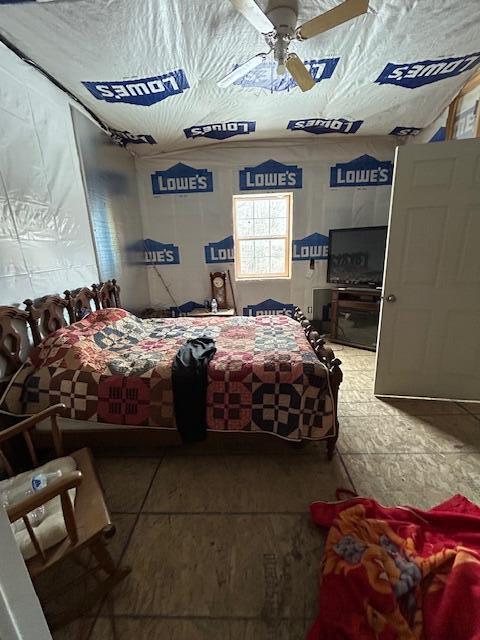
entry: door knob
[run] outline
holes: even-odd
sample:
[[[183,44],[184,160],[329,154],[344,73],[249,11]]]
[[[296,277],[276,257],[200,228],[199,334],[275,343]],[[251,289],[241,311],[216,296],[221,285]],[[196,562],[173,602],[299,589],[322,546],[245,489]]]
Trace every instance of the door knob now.
[[[390,294],[385,298],[387,302],[392,303],[396,301],[396,296],[392,294]]]

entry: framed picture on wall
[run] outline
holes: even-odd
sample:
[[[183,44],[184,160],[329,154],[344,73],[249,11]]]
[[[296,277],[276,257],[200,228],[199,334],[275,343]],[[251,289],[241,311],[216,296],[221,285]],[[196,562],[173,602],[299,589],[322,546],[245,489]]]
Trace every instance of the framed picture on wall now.
[[[448,115],[446,137],[447,140],[454,140],[480,137],[480,72],[477,72],[467,83],[450,105]]]

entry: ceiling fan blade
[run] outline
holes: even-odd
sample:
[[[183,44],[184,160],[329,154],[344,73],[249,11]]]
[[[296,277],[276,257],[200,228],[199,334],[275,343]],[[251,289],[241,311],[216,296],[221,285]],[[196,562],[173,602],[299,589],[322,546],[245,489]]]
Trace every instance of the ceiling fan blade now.
[[[293,53],[288,55],[285,65],[289,72],[303,92],[307,91],[313,88],[316,83],[302,61],[296,54]]]
[[[258,54],[247,61],[234,69],[229,73],[217,82],[219,87],[225,87],[229,86],[239,79],[244,76],[263,62],[266,58],[268,54],[266,53]]]
[[[231,2],[238,11],[243,14],[246,19],[252,24],[255,29],[261,33],[269,33],[274,30],[274,26],[267,16],[263,12],[254,0],[230,0]]]
[[[335,27],[367,12],[369,4],[369,0],[345,0],[342,4],[306,22],[297,29],[297,37],[301,40],[306,40]]]

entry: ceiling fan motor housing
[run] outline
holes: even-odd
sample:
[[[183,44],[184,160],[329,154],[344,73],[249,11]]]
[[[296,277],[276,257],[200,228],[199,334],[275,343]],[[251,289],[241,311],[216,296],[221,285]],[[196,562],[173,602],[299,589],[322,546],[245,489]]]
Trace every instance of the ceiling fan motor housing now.
[[[267,12],[267,16],[274,26],[279,35],[287,35],[292,38],[293,36],[294,38],[297,21],[297,14],[291,7],[285,6],[279,6]]]
[[[270,34],[266,34],[266,41],[273,50],[274,58],[278,65],[277,72],[282,75],[285,71],[285,64],[288,54],[288,48],[291,40],[295,38],[295,33],[297,21],[297,13],[290,7],[284,6],[280,6],[268,11],[267,16],[274,26],[276,30]]]

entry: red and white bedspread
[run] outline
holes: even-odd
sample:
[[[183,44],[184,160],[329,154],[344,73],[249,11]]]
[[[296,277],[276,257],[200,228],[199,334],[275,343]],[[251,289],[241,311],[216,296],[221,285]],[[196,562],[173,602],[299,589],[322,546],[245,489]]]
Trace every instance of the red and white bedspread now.
[[[171,367],[178,349],[190,338],[208,336],[215,340],[217,351],[208,367],[207,425],[210,430],[243,431],[266,431],[288,439],[321,438],[335,435],[333,403],[326,370],[314,354],[299,323],[286,316],[156,319],[142,320],[121,309],[107,309],[93,313],[83,320],[54,333],[33,349],[28,360],[16,375],[3,399],[3,407],[15,413],[33,413],[61,401],[67,406],[67,418],[123,425],[175,428]]]

